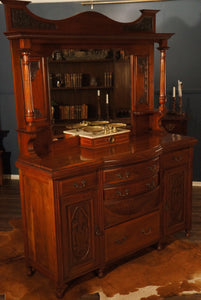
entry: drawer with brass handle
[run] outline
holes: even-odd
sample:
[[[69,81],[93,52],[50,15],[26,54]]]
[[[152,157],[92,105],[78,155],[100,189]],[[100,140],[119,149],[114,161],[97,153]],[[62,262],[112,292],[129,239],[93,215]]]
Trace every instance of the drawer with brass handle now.
[[[159,211],[156,211],[143,217],[132,220],[105,230],[105,255],[106,261],[112,261],[122,257],[125,255],[128,255],[138,250],[155,243],[159,241],[160,237],[160,215]]]
[[[118,224],[122,222],[127,221],[133,218],[139,217],[151,212],[159,208],[159,186],[152,191],[139,195],[138,195],[131,197],[125,196],[127,197],[121,197],[121,196],[111,199],[107,198],[107,200],[104,200],[104,224],[105,228],[107,228]]]
[[[158,158],[157,158],[141,163],[140,163],[124,166],[120,168],[106,169],[103,173],[103,183],[105,184],[109,184],[128,181],[133,180],[140,180],[152,176],[158,172],[159,168],[159,162]]]
[[[59,184],[60,186],[60,192],[62,196],[65,195],[69,194],[83,191],[94,186],[97,186],[98,182],[98,180],[96,172],[92,172],[94,173],[86,174],[85,174],[81,176],[77,176],[67,179],[61,180]]]
[[[187,149],[182,149],[184,150],[179,150],[167,153],[165,153],[162,155],[161,156],[161,166],[166,169],[181,165],[185,163],[185,165],[188,161],[189,154],[189,150]]]
[[[156,189],[159,183],[158,174],[155,175],[149,178],[147,178],[139,182],[133,182],[125,183],[118,185],[112,185],[114,186],[104,188],[104,199],[110,201],[114,199],[118,200],[134,196],[136,195],[145,193],[153,190]]]

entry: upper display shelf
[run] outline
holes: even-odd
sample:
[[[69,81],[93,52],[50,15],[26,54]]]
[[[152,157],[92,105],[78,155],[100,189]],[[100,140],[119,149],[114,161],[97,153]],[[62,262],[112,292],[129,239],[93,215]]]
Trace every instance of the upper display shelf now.
[[[71,107],[78,110],[83,107],[89,107],[88,119],[94,119],[94,112],[99,116],[99,105],[97,105],[98,98],[103,105],[101,119],[107,117],[108,110],[113,119],[122,117],[122,111],[128,115],[132,134],[139,135],[152,131],[161,131],[160,120],[165,112],[166,94],[166,51],[168,47],[168,40],[173,33],[156,33],[156,15],[159,10],[141,10],[141,16],[135,21],[124,23],[113,20],[99,13],[92,11],[84,12],[62,20],[48,20],[35,15],[28,8],[29,1],[9,0],[1,0],[4,5],[7,31],[6,36],[10,40],[18,127],[20,152],[26,155],[45,151],[49,146],[52,137],[51,130],[52,103],[56,101],[58,105],[65,109]],[[159,45],[160,57],[160,90],[158,111],[154,111],[154,61],[155,43]],[[108,50],[112,50],[115,58],[110,57]],[[106,104],[109,104],[109,109],[104,109]],[[81,116],[77,112],[74,116]],[[79,60],[79,65],[75,62]]]

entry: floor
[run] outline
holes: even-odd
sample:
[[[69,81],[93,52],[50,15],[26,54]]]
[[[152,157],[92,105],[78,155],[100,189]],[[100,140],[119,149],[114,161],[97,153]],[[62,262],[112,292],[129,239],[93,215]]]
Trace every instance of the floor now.
[[[20,192],[19,189],[19,180],[4,180],[3,185],[4,186],[0,186],[0,231],[7,231],[12,230],[12,226],[9,222],[10,219],[17,218],[21,218]],[[192,219],[192,231],[190,236],[190,240],[196,241],[201,239],[201,187],[193,187],[193,196]],[[176,296],[167,298],[165,300],[196,300],[201,299],[201,295],[197,294],[192,295]],[[98,300],[100,299],[98,294],[94,294],[92,295],[86,295],[82,296],[80,300]],[[178,239],[181,235],[183,238],[183,233],[177,233]]]
[[[21,209],[20,200],[19,181],[17,180],[5,180],[4,178],[3,185],[4,186],[0,186],[0,231],[5,231],[12,230],[12,226],[9,224],[9,220],[15,218],[21,218]]]

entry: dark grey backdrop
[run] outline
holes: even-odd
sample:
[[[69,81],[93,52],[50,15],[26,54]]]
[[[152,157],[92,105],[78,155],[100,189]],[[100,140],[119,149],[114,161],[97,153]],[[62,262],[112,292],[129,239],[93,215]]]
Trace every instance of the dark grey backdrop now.
[[[183,82],[183,110],[187,113],[189,118],[188,125],[188,134],[197,138],[199,141],[195,148],[193,178],[196,181],[201,181],[201,161],[200,157],[201,153],[201,0],[170,0],[162,2],[149,2],[124,4],[98,5],[93,7],[95,11],[102,13],[115,20],[122,22],[127,22],[132,21],[139,17],[141,9],[159,9],[156,20],[157,32],[171,32],[176,34],[169,41],[170,48],[167,52],[167,104],[169,107],[172,91],[172,86],[177,84],[178,79]],[[4,7],[0,3],[0,104],[0,129],[9,131],[8,135],[4,138],[3,143],[4,147],[7,152],[11,152],[10,163],[10,174],[18,174],[18,169],[14,166],[18,156],[18,146],[16,128],[15,106],[9,43],[3,33],[6,29],[4,13]],[[79,2],[71,3],[58,3],[29,4],[28,7],[32,12],[42,17],[50,19],[63,19],[83,11],[90,10],[90,6],[82,6]],[[156,51],[155,60],[155,102],[157,102],[157,96],[159,88],[159,51]]]

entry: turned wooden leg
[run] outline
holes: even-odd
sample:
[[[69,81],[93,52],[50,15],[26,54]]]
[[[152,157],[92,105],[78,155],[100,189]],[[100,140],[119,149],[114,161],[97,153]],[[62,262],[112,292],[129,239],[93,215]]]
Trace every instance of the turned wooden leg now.
[[[64,295],[68,287],[68,284],[64,284],[63,286],[60,286],[56,288],[56,297],[60,299],[63,298]]]
[[[27,266],[27,274],[28,276],[32,276],[35,272],[36,270],[31,266]]]
[[[186,229],[185,232],[186,239],[187,238],[191,237],[190,236],[190,231]]]
[[[158,251],[162,250],[163,246],[162,248],[162,242],[160,240],[157,245],[157,249]]]
[[[104,269],[98,269],[97,274],[98,277],[100,278],[104,277]]]

